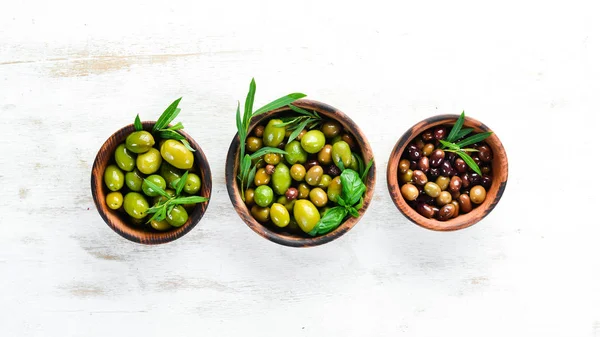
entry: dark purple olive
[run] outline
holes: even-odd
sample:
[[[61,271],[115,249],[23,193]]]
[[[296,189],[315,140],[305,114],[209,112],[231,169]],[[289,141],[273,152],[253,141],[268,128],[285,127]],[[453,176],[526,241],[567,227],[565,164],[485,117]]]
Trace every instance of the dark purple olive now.
[[[462,188],[469,188],[469,187],[471,184],[469,178],[469,173],[465,173],[460,176],[462,183]]]
[[[424,141],[427,142],[431,141],[433,138],[433,131],[431,130],[425,130],[427,131],[423,132],[421,136]]]
[[[417,202],[424,203],[431,205],[434,205],[435,203],[435,198],[433,198],[426,194],[421,194],[416,200]]]
[[[456,158],[454,162],[454,167],[458,173],[463,173],[467,171],[467,166],[465,162],[462,158]]]
[[[479,158],[484,162],[490,162],[492,159],[492,152],[488,145],[483,145],[476,148],[480,151],[476,154],[478,154],[478,158]]]
[[[472,203],[471,203],[469,195],[465,194],[461,194],[458,199],[458,202],[460,206],[460,210],[464,213],[467,213],[471,211],[472,209]]]
[[[491,176],[487,175],[488,174],[483,174],[483,175],[481,179],[481,184],[486,190],[490,188],[492,183],[492,179]]]
[[[436,140],[440,140],[445,138],[447,133],[445,127],[438,127],[434,129],[433,134],[433,135]]]
[[[341,170],[335,165],[329,165],[327,168],[327,174],[331,176],[331,177],[335,177],[340,175],[341,174]]]
[[[437,178],[440,174],[441,173],[441,169],[438,167],[432,167],[434,168],[430,168],[429,172],[429,176],[433,179],[433,178]]]
[[[305,168],[307,171],[314,166],[320,165],[319,164],[318,160],[314,159],[311,160],[309,160],[304,164]]]
[[[413,160],[411,160],[410,163],[410,169],[414,171],[414,170],[418,169],[418,165],[417,161]]]
[[[430,166],[433,167],[437,167],[441,165],[445,157],[445,153],[444,151],[440,149],[437,149],[433,151],[429,158],[430,160]]]
[[[450,161],[448,160],[444,160],[441,166],[441,175],[444,176],[451,176],[454,171],[454,169],[453,169]]]
[[[437,216],[438,220],[442,221],[446,221],[453,217],[456,211],[455,206],[451,203],[448,204],[444,205],[439,211],[438,218]]]
[[[449,191],[453,199],[457,199],[460,195],[461,194],[460,190],[455,190],[457,191]]]
[[[448,188],[450,191],[451,192],[456,191],[460,191],[460,189],[462,186],[462,182],[461,178],[457,176],[453,176],[450,181]]]
[[[434,210],[434,216],[432,217],[436,218],[438,217],[440,210],[438,207],[434,206],[432,206],[433,212]]]
[[[446,159],[450,161],[452,164],[455,161],[456,157],[457,157],[455,153],[454,153],[451,152],[446,155]]]
[[[478,174],[474,172],[468,174],[468,178],[471,185],[471,186],[480,185],[482,181],[482,177]]]
[[[421,138],[419,137],[415,139],[414,142],[415,145],[419,151],[423,151],[422,150],[425,145],[425,144]]]
[[[487,174],[491,173],[492,169],[491,170],[491,166],[487,165],[484,165],[480,167],[480,169],[483,174]]]
[[[417,145],[411,144],[410,144],[407,149],[407,152],[410,159],[415,161],[421,158],[421,153],[416,146]]]
[[[477,165],[478,166],[480,167],[482,163],[482,161],[478,156],[474,155],[472,158],[473,160]]]
[[[418,162],[418,169],[422,171],[427,173],[429,170],[429,158],[427,157],[422,157]]]
[[[418,213],[427,218],[432,218],[434,215],[435,214],[434,209],[433,207],[425,203],[418,203],[416,209]]]
[[[414,170],[413,173],[413,182],[417,185],[425,185],[428,181],[427,175],[422,171],[418,170]]]

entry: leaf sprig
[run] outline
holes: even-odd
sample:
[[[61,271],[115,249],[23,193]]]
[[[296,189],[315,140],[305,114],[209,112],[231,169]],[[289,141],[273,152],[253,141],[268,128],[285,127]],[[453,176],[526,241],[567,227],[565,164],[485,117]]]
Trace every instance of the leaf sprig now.
[[[241,114],[239,100],[236,115],[236,124],[240,141],[239,151],[240,171],[237,177],[240,183],[241,197],[245,202],[245,191],[253,180],[257,167],[257,162],[253,166],[253,161],[268,153],[286,154],[286,152],[280,149],[272,147],[264,147],[252,154],[245,154],[245,145],[248,135],[251,118],[266,112],[274,110],[289,105],[298,99],[305,97],[306,95],[302,93],[292,93],[279,98],[267,104],[253,112],[254,99],[256,91],[256,85],[254,77],[250,84],[249,91],[246,98],[243,115]]]
[[[445,151],[455,153],[462,158],[469,167],[475,172],[480,175],[482,175],[481,171],[478,165],[467,152],[478,152],[478,149],[469,148],[465,148],[465,146],[471,145],[482,141],[489,137],[493,132],[485,132],[476,134],[457,142],[460,139],[470,134],[475,129],[471,128],[462,128],[464,123],[465,115],[464,110],[455,123],[445,140],[440,140],[441,148]]]
[[[287,142],[288,144],[298,137],[299,134],[306,128],[310,129],[314,129],[322,123],[322,118],[316,111],[310,112],[308,111],[290,104],[287,106],[292,110],[301,115],[299,116],[287,117],[281,118],[282,122],[273,126],[278,127],[284,127],[288,130],[293,130],[289,137]]]
[[[197,196],[181,196],[184,187],[188,176],[188,170],[183,175],[172,184],[175,189],[174,195],[170,195],[163,189],[147,179],[144,179],[144,183],[146,183],[151,190],[163,197],[156,205],[148,209],[147,213],[154,215],[146,222],[149,223],[154,220],[161,221],[165,219],[176,205],[195,204],[207,201],[208,198]]]

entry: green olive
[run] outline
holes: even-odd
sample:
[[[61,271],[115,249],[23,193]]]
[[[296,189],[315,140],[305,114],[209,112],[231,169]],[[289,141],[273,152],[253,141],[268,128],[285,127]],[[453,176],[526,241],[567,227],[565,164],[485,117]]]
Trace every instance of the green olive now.
[[[123,202],[123,195],[119,192],[110,192],[106,197],[106,202],[109,208],[116,210],[120,208],[122,206]]]
[[[174,227],[180,227],[186,223],[188,219],[188,215],[187,212],[184,207],[180,205],[176,205],[171,211],[171,212],[167,214],[166,220],[168,224]]]
[[[173,182],[174,182],[181,178],[183,174],[181,170],[176,168],[170,164],[166,161],[163,161],[160,167],[159,174],[164,178],[167,183],[167,186],[172,187]]]
[[[265,128],[263,135],[263,140],[264,146],[273,147],[277,147],[284,139],[286,130],[285,126],[277,127],[274,125],[283,124],[282,120],[278,119],[271,119]]]
[[[271,153],[267,153],[269,154],[265,154],[263,159],[267,164],[276,165],[280,163],[281,159],[281,155],[279,154]]]
[[[409,201],[415,200],[419,195],[419,191],[415,185],[409,183],[405,183],[401,188],[401,193],[404,198]]]
[[[298,199],[307,199],[309,196],[310,189],[308,185],[305,183],[300,183],[297,188],[298,190]]]
[[[290,173],[292,178],[296,181],[303,181],[305,177],[306,173],[306,168],[301,164],[294,164],[290,169]]]
[[[442,191],[436,199],[436,203],[440,206],[443,206],[451,202],[452,201],[452,197],[450,193],[447,191]]]
[[[323,175],[321,178],[321,179],[318,184],[318,187],[325,189],[328,187],[332,180],[332,178],[331,176],[327,174],[323,174]]]
[[[158,195],[153,198],[153,205],[155,205],[159,203],[159,202],[163,202],[167,200],[167,198],[161,195]],[[165,191],[168,195],[173,196],[175,195],[175,191],[171,189],[166,189]]]
[[[332,147],[329,143],[321,149],[317,155],[318,162],[322,165],[328,165],[332,164]]]
[[[277,200],[277,203],[284,205],[288,212],[292,212],[293,211],[293,207],[295,203],[296,200],[286,200],[288,199],[284,196],[280,196]]]
[[[333,202],[337,202],[337,200],[341,193],[342,188],[340,176],[336,176],[338,177],[333,178],[327,189],[327,198]]]
[[[140,172],[137,169],[132,171],[125,174],[125,183],[128,188],[133,191],[137,191],[137,192],[141,191],[142,184],[143,182],[143,178]]]
[[[162,162],[162,158],[158,150],[154,148],[151,148],[145,153],[138,155],[136,162],[138,170],[144,174],[152,174],[158,171],[160,167]]]
[[[155,142],[153,135],[146,131],[135,131],[129,135],[126,139],[125,145],[128,150],[132,152],[137,154],[144,153],[151,149]]]
[[[400,177],[402,182],[407,183],[412,182],[413,175],[413,171],[410,169],[408,169],[405,173],[401,174],[401,176]]]
[[[312,154],[317,153],[324,147],[325,143],[325,137],[322,131],[316,130],[311,130],[304,135],[301,140],[301,145],[304,150],[308,153]]]
[[[157,230],[162,231],[164,231],[174,228],[165,220],[160,221],[152,220],[150,224],[151,224],[151,227]]]
[[[320,215],[317,209],[313,203],[307,200],[297,200],[294,206],[294,217],[300,228],[306,233],[311,232],[320,219]]]
[[[254,189],[250,188],[248,188],[245,192],[245,204],[248,206],[252,206],[254,203],[254,196],[255,194]]]
[[[330,143],[333,144],[337,143],[338,142],[343,140],[341,135],[342,134],[338,135],[332,138]]]
[[[201,180],[199,176],[193,173],[188,173],[187,179],[183,189],[185,193],[192,194],[190,195],[195,194],[200,190],[201,184]]]
[[[319,208],[319,213],[321,217],[322,218],[329,209],[330,209],[332,208],[328,206],[324,206],[326,207]]]
[[[433,198],[435,198],[439,196],[442,190],[438,184],[431,182],[427,182],[424,187],[424,190],[426,194]]]
[[[290,173],[290,169],[282,162],[275,167],[275,171],[272,175],[272,186],[275,193],[279,195],[284,195],[288,188],[291,186],[292,180]]]
[[[322,167],[318,165],[311,167],[307,172],[305,178],[307,184],[311,186],[317,186],[322,178],[324,171]]]
[[[284,155],[285,160],[291,165],[298,163],[303,164],[306,162],[308,157],[306,151],[302,147],[299,141],[294,140],[285,146],[285,151],[288,153]]]
[[[190,150],[186,148],[184,144],[179,141],[171,139],[168,139],[161,147],[160,153],[163,159],[165,159],[168,163],[177,168],[186,170],[192,168],[194,163],[194,155]]]
[[[144,218],[149,207],[148,202],[142,194],[135,192],[130,192],[125,195],[123,205],[125,210],[127,214],[136,219],[140,219]]]
[[[446,190],[448,187],[450,180],[448,177],[442,176],[438,176],[438,177],[435,182],[440,188],[442,190]]]
[[[271,176],[267,173],[265,168],[261,168],[257,170],[257,171],[254,178],[254,184],[257,186],[265,185],[269,184],[270,180],[271,180]]]
[[[322,188],[318,187],[312,189],[309,194],[309,197],[312,203],[317,207],[322,207],[326,205],[328,201],[327,194]]]
[[[144,217],[138,219],[130,216],[128,216],[128,223],[133,225],[136,226],[142,226],[146,224],[146,221]]]
[[[290,220],[290,216],[288,211],[285,206],[279,203],[275,203],[271,206],[270,211],[270,218],[273,223],[274,224],[279,227],[285,227],[289,224]]]
[[[401,159],[399,163],[399,170],[400,174],[403,174],[407,172],[410,168],[410,161],[407,159]]]
[[[117,166],[121,169],[125,171],[131,171],[135,168],[136,160],[134,154],[125,147],[125,144],[120,144],[117,148],[114,155]]]
[[[344,167],[349,167],[352,163],[353,158],[351,150],[349,144],[344,141],[339,141],[334,143],[332,147],[332,159],[335,164],[341,161]]]
[[[166,183],[164,179],[164,178],[159,175],[151,175],[145,179],[142,185],[142,190],[147,196],[154,197],[159,195],[159,193],[151,188],[147,183],[147,181],[149,181],[164,190],[166,189]]]
[[[270,208],[268,207],[261,207],[257,205],[253,205],[251,209],[251,213],[254,218],[258,221],[264,223],[268,221],[269,219]]]
[[[273,201],[274,196],[273,191],[268,185],[260,185],[262,186],[258,186],[255,190],[254,201],[258,206],[262,207],[266,207],[270,205]]]
[[[475,204],[480,204],[485,200],[486,196],[486,191],[484,187],[480,185],[476,185],[470,189],[470,193],[469,194],[471,202]]]
[[[353,153],[352,156],[351,164],[346,168],[349,168],[353,170],[358,172],[359,171],[359,167],[358,163],[357,154]]]
[[[249,137],[246,141],[246,149],[247,151],[252,153],[257,151],[261,148],[263,147],[263,141],[261,138],[255,137]]]
[[[110,165],[105,169],[104,176],[104,181],[109,190],[114,191],[118,191],[123,187],[124,183],[124,175],[122,171],[115,165]]]
[[[342,128],[339,122],[332,120],[326,122],[322,124],[321,130],[325,136],[325,137],[330,138],[337,136],[341,133],[342,129]]]

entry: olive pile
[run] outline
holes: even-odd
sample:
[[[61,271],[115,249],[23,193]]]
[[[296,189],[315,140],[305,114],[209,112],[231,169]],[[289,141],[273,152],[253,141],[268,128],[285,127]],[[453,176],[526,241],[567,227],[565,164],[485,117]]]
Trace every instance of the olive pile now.
[[[106,203],[110,209],[124,211],[130,218],[132,224],[139,225],[145,223],[149,206],[157,204],[163,197],[146,184],[147,180],[160,187],[170,195],[174,195],[173,185],[181,178],[185,171],[193,168],[194,160],[193,154],[182,142],[172,139],[161,140],[159,144],[155,144],[153,135],[146,131],[135,131],[128,135],[125,142],[119,145],[114,154],[114,163],[107,166],[104,173],[104,183],[111,192],[106,196]],[[156,230],[163,231],[182,226],[188,219],[188,214],[185,207],[181,205],[176,205],[167,216],[165,220],[160,221],[152,220],[150,226]],[[183,190],[188,195],[195,195],[200,190],[201,180],[197,174],[189,172]]]
[[[482,176],[473,171],[464,160],[454,153],[438,148],[440,141],[444,139],[448,133],[448,129],[442,126],[427,130],[415,138],[407,147],[399,163],[399,180],[401,184],[401,194],[411,207],[424,217],[445,221],[456,217],[462,213],[467,213],[482,203],[485,199],[492,182],[492,169],[491,162],[494,154],[486,143],[477,143],[472,146],[478,152],[470,152],[470,156],[479,167],[482,172]]]
[[[352,136],[345,132],[339,122],[333,120],[325,121],[312,130],[303,129],[295,139],[289,140],[293,130],[287,130],[280,119],[270,119],[267,124],[256,126],[246,141],[246,151],[253,153],[264,147],[277,147],[284,150],[287,154],[267,153],[258,160],[256,173],[245,193],[245,203],[250,209],[252,216],[259,222],[272,224],[275,229],[284,229],[292,233],[310,233],[330,206],[337,206],[336,202],[342,191],[342,186],[340,177],[341,171],[333,162],[341,162],[345,167],[358,171],[357,154],[352,152],[357,148]]]

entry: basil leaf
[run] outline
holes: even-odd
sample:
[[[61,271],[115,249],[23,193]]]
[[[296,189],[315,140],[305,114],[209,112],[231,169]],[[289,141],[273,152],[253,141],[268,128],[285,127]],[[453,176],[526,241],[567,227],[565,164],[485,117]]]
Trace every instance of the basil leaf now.
[[[255,111],[252,115],[252,117],[267,112],[274,110],[287,105],[301,98],[306,97],[306,95],[302,93],[293,93],[282,97],[276,100],[269,103]]]
[[[176,186],[176,190],[175,192],[176,196],[179,196],[181,193],[186,184],[189,171],[186,171],[176,183],[175,186]]]
[[[463,125],[465,116],[464,110],[455,123],[448,136],[447,139],[450,142],[454,142],[457,138],[458,140],[457,136]]]
[[[340,176],[342,188],[341,198],[343,198],[346,204],[349,206],[356,204],[363,195],[366,190],[366,185],[362,181],[360,177],[356,171],[349,169],[345,169]]]
[[[359,203],[354,206],[353,208],[356,210],[360,210],[363,206],[364,202],[364,198],[362,197],[361,196]]]
[[[348,207],[346,208],[348,212],[349,213],[354,217],[359,217],[359,214],[357,210],[353,207]]]
[[[256,90],[256,86],[254,78],[252,78],[249,89],[249,91],[246,98],[244,109],[243,125],[245,129],[248,129],[250,120],[251,120],[255,94]]]
[[[189,196],[187,197],[183,197],[177,198],[169,202],[172,205],[193,204],[201,203],[209,200],[207,198],[199,196]]]
[[[169,125],[170,122],[174,120],[174,118],[178,115],[180,111],[177,107],[182,98],[181,96],[180,98],[174,101],[163,113],[159,118],[153,127],[152,131],[155,132],[158,130],[162,129]]]
[[[143,130],[143,126],[140,119],[139,114],[137,114],[134,123],[134,127],[136,131],[141,131]]]
[[[439,140],[440,142],[443,146],[455,151],[460,149],[460,147],[453,143],[443,140]]]
[[[461,141],[456,144],[458,146],[462,148],[462,147],[476,143],[484,140],[490,136],[493,132],[486,132],[482,133],[476,134]]]
[[[464,137],[470,133],[475,129],[472,128],[467,128],[460,130],[456,136],[455,141]]]
[[[458,154],[472,170],[480,175],[482,175],[482,174],[478,166],[474,160],[466,153],[461,151],[457,151],[456,154]]]
[[[326,211],[326,212],[323,216],[315,226],[312,231],[307,234],[313,236],[318,235],[322,235],[330,232],[338,227],[342,222],[346,216],[348,211],[344,207],[336,206]]]
[[[287,152],[278,148],[270,147],[264,147],[255,152],[251,155],[250,156],[251,159],[255,159],[261,157],[266,154],[268,153],[283,154],[287,154]]]
[[[292,141],[296,139],[298,136],[304,129],[310,120],[311,119],[307,119],[298,125],[298,127],[291,133],[287,143],[288,144]]]
[[[345,201],[340,197],[338,197],[337,200],[338,204],[341,206],[345,207],[347,205]]]
[[[156,185],[147,179],[144,179],[144,181],[152,191],[156,192],[162,196],[163,196],[168,199],[172,198],[171,197],[171,195],[170,195],[160,187]]]

